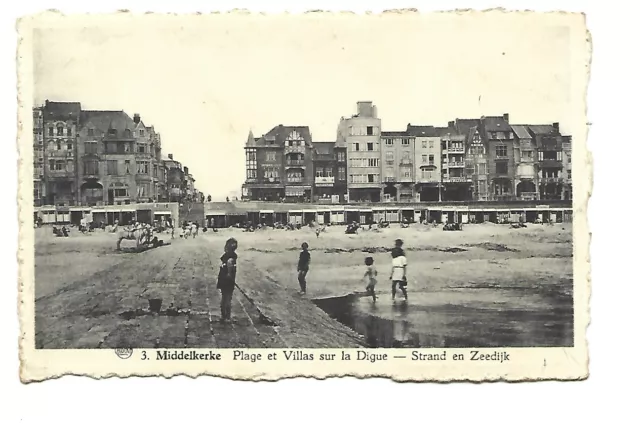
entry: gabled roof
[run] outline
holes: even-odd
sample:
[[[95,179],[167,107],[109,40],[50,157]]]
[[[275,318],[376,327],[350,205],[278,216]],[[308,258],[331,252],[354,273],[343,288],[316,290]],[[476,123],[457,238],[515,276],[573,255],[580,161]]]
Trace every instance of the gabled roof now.
[[[43,110],[43,115],[46,120],[59,120],[63,121],[73,119],[77,119],[80,114],[81,108],[81,104],[78,102],[56,102],[46,101]]]
[[[310,131],[308,126],[290,126],[278,125],[273,128],[261,138],[256,141],[256,145],[259,146],[265,145],[267,141],[275,142],[273,143],[278,146],[283,146],[285,141],[290,134],[295,131],[301,135],[307,146],[312,146],[312,140]]]
[[[528,127],[532,134],[537,135],[557,135],[559,134],[557,130],[551,125],[529,125]]]
[[[507,120],[501,116],[491,116],[487,117],[483,117],[481,120],[484,127],[485,131],[490,132],[511,132],[511,128]]]
[[[475,132],[480,124],[480,119],[455,119],[455,125],[456,129],[459,133],[468,137],[472,128],[473,128]]]
[[[439,136],[434,126],[423,126],[407,124],[407,134],[411,136],[422,137],[435,137]]]
[[[435,132],[438,136],[442,137],[448,134],[453,135],[458,135],[460,134],[455,128],[451,128],[447,126],[448,127],[435,127]]]
[[[516,136],[520,139],[530,139],[532,138],[527,129],[527,125],[511,125],[512,129]]]

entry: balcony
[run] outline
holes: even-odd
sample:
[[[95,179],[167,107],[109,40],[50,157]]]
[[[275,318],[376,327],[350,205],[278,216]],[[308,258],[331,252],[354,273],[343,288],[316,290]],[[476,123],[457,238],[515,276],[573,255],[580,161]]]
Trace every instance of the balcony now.
[[[384,182],[387,183],[393,183],[397,182],[397,178],[393,176],[387,176],[389,177],[384,177]]]
[[[403,177],[405,176],[401,177],[399,182],[402,183],[412,183],[414,182],[413,177]]]
[[[135,176],[136,181],[146,182],[150,182],[152,178],[150,174],[148,173],[137,173]]]
[[[74,158],[74,151],[72,150],[63,149],[59,150],[49,151],[47,153],[49,158],[65,158],[69,159],[70,158]]]
[[[467,183],[471,182],[471,179],[464,177],[453,177],[443,176],[443,182],[448,183]]]
[[[563,164],[561,160],[549,159],[543,159],[539,161],[539,163],[540,167],[555,168],[560,168],[564,165]]]
[[[144,153],[136,152],[135,155],[135,159],[138,160],[151,160],[152,158],[152,154],[150,153]]]
[[[289,166],[305,166],[305,160],[295,159],[287,159],[286,161],[286,165]]]
[[[561,183],[563,182],[563,178],[559,177],[543,177],[542,179],[541,177],[541,182],[545,184],[560,183]]]
[[[456,167],[460,168],[464,168],[465,164],[465,162],[463,161],[448,161],[450,162],[445,162],[448,166],[450,168],[456,168]]]
[[[333,186],[335,182],[335,177],[331,176],[332,177],[315,177],[315,184],[318,186]]]
[[[98,180],[100,176],[99,177],[99,173],[95,172],[88,173],[86,172],[84,173],[83,174],[83,179],[86,180]]]
[[[451,154],[464,154],[465,152],[465,151],[464,147],[452,147],[448,148],[448,153]]]
[[[284,149],[285,154],[291,154],[293,153],[304,154],[306,149],[304,146],[300,145],[301,146],[285,146],[285,151]]]
[[[409,165],[413,165],[413,161],[410,159],[405,158],[401,159],[399,164],[401,165],[405,165],[405,166]]]
[[[519,200],[523,200],[527,201],[536,200],[538,199],[538,193],[536,192],[521,192],[520,195]]]
[[[59,170],[49,170],[48,175],[46,175],[52,179],[73,179],[75,176],[75,172],[73,171]]]
[[[300,177],[288,177],[286,180],[287,183],[302,183],[304,182],[304,178]]]

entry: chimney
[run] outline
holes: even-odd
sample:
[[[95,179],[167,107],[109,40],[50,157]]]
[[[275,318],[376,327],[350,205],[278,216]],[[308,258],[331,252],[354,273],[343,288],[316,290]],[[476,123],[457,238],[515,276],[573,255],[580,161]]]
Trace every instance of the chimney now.
[[[134,123],[137,124],[140,122],[141,118],[140,119],[140,114],[136,113],[135,112],[133,119]]]
[[[173,160],[173,155],[174,154],[170,153],[169,152],[168,157],[170,160]]]
[[[503,115],[503,119],[507,122],[509,122],[509,115],[508,113],[504,113]]]
[[[448,127],[450,128],[454,128],[455,126],[455,121],[449,121],[448,123]]]
[[[185,176],[189,175],[189,171],[187,166],[183,166],[185,167],[183,168]]]
[[[552,124],[554,130],[558,132],[559,132],[559,122],[556,122]]]

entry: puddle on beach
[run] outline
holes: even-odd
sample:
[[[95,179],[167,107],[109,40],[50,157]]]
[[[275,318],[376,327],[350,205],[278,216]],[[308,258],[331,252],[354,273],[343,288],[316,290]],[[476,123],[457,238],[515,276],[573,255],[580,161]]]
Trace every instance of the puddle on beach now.
[[[333,318],[362,335],[369,347],[392,348],[416,348],[525,347],[567,347],[573,345],[573,300],[570,294],[571,287],[558,286],[553,288],[460,288],[431,292],[410,292],[408,301],[401,299],[391,300],[390,292],[378,291],[378,301],[374,304],[371,297],[355,295],[313,300],[315,304]]]

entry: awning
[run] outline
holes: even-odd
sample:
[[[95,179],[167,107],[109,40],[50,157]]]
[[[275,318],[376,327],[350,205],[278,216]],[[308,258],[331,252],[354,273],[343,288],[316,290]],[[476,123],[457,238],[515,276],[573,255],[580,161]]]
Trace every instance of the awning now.
[[[288,213],[303,213],[303,210],[289,210]]]
[[[415,208],[401,208],[402,211],[415,211]]]
[[[316,213],[317,211],[313,209],[303,209],[302,212],[305,213]]]
[[[92,209],[91,212],[94,213],[104,213],[107,211],[103,208],[99,208],[97,209]]]
[[[205,213],[205,216],[225,216],[227,213],[223,211],[211,211]]]
[[[399,211],[399,208],[386,208],[386,211]]]
[[[260,214],[272,214],[276,211],[272,210],[259,210]]]
[[[364,209],[360,209],[359,212],[372,212],[372,209],[368,208],[362,208]]]
[[[154,211],[154,215],[172,215],[171,211],[156,211],[158,210]]]

